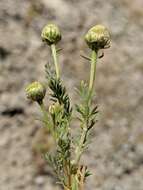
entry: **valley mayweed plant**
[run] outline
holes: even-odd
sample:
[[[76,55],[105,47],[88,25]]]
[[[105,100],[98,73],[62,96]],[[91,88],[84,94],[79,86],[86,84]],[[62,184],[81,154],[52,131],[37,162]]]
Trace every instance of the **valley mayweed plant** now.
[[[98,110],[97,106],[93,104],[94,92],[94,86],[96,70],[97,59],[103,57],[104,54],[100,55],[100,50],[102,50],[110,47],[110,36],[109,32],[106,27],[100,25],[96,25],[87,32],[85,36],[85,41],[92,52],[90,56],[82,56],[90,62],[91,66],[90,68],[89,81],[88,83],[82,81],[78,90],[78,94],[80,99],[80,102],[74,106],[71,106],[70,99],[62,80],[61,81],[60,69],[58,61],[57,55],[59,51],[56,46],[61,39],[61,34],[60,30],[56,25],[52,24],[47,24],[43,29],[41,35],[43,41],[50,47],[53,63],[54,64],[48,63],[45,67],[47,83],[43,84],[39,82],[34,82],[28,85],[26,89],[27,98],[33,101],[37,102],[41,109],[42,113],[42,120],[44,125],[49,131],[49,132],[53,138],[55,146],[49,151],[44,155],[46,161],[50,164],[54,171],[58,179],[64,190],[83,190],[86,178],[91,174],[85,165],[81,165],[80,161],[83,153],[88,146],[89,139],[89,135],[91,131],[97,120],[97,116]],[[70,126],[71,121],[73,118],[73,112],[75,112],[76,118],[80,123],[80,131],[77,139],[73,138],[71,133]],[[47,87],[50,91],[49,97],[50,103],[49,108],[45,107],[44,100]]]

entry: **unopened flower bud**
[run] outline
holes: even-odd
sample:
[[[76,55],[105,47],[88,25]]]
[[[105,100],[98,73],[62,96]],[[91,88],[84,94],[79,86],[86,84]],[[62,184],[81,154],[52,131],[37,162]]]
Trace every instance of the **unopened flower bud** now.
[[[39,82],[34,82],[30,84],[29,84],[26,89],[26,94],[28,99],[30,99],[34,101],[38,101],[36,102],[41,103],[43,99],[45,96],[46,92],[46,88],[43,86],[45,85],[43,85]]]
[[[59,113],[62,109],[62,106],[57,102],[49,106],[49,113],[52,115]]]
[[[49,112],[51,115],[55,114],[55,106],[54,105],[50,105],[49,108]]]
[[[109,48],[110,46],[110,34],[107,28],[102,25],[96,25],[90,29],[85,36],[85,40],[89,47],[89,48],[97,50],[102,49]]]
[[[41,35],[43,41],[47,42],[48,45],[56,44],[57,42],[61,40],[61,33],[59,29],[56,25],[52,24],[47,24],[43,29]]]

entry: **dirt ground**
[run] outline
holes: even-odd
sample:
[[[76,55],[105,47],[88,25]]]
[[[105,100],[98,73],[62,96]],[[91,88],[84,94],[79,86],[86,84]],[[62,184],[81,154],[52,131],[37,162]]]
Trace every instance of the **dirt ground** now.
[[[115,0],[36,0],[0,0],[0,190],[59,190],[60,188],[56,183],[50,168],[44,168],[44,163],[39,155],[33,148],[40,138],[44,139],[43,134],[38,132],[40,129],[41,123],[34,118],[39,118],[40,114],[38,106],[26,100],[24,89],[28,83],[36,80],[45,81],[44,65],[48,62],[49,56],[49,48],[43,44],[40,37],[41,28],[48,22],[53,22],[59,25],[62,31],[63,37],[58,46],[64,49],[60,55],[60,62],[62,69],[63,79],[73,102],[77,99],[76,95],[73,90],[79,83],[81,79],[87,79],[89,68],[89,64],[79,56],[81,53],[88,54],[87,46],[84,42],[83,37],[88,28],[96,24],[101,23],[110,28],[112,39],[112,44],[111,48],[105,51],[105,57],[98,61],[96,80],[96,100],[100,110],[99,121],[93,131],[93,136],[92,143],[89,149],[83,157],[83,162],[88,165],[93,175],[88,180],[86,186],[86,190],[143,190],[143,1],[141,0]]]

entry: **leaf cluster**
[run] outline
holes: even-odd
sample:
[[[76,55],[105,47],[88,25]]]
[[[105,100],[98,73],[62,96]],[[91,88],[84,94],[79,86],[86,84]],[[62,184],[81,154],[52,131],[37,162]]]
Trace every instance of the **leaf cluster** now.
[[[66,89],[62,84],[61,80],[56,78],[55,74],[53,73],[47,64],[46,69],[46,76],[48,80],[48,86],[51,92],[51,95],[50,93],[52,103],[51,108],[49,111],[50,116],[52,120],[53,127],[54,133],[54,137],[57,145],[56,150],[54,154],[46,154],[46,158],[47,160],[52,166],[57,174],[59,178],[62,183],[66,184],[66,178],[64,174],[68,172],[70,176],[70,168],[65,168],[65,166],[70,166],[71,156],[70,148],[71,144],[71,140],[69,130],[69,124],[71,119],[72,109],[70,105],[70,99],[66,91]]]
[[[87,84],[82,81],[79,90],[78,88],[78,93],[81,99],[79,104],[76,104],[76,109],[78,117],[77,117],[80,122],[81,132],[77,142],[77,147],[75,151],[75,153],[77,156],[75,162],[78,162],[80,159],[81,155],[85,149],[86,148],[87,148],[89,140],[88,137],[90,133],[90,132],[97,120],[96,118],[97,118],[98,111],[98,107],[97,105],[93,106],[92,101],[93,95],[91,96],[89,96]]]
[[[96,117],[98,113],[98,107],[97,105],[93,106],[91,103],[93,95],[92,96],[90,99],[89,97],[87,84],[82,81],[79,90],[78,88],[78,93],[81,99],[80,103],[78,104],[76,104],[76,110],[78,113],[79,114],[78,119],[80,120],[81,124],[81,128],[87,127],[86,128],[89,130],[93,127],[96,121]]]

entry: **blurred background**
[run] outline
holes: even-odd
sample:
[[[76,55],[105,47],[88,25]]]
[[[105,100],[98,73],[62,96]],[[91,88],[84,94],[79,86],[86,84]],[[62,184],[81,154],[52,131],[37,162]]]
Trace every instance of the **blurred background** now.
[[[86,186],[86,190],[143,190],[143,83],[143,0],[137,0],[75,0],[0,0],[0,190],[59,190],[60,188],[56,183],[50,168],[45,163],[39,152],[47,150],[50,146],[50,139],[46,131],[40,128],[41,123],[35,119],[40,117],[38,106],[26,100],[24,89],[27,84],[36,80],[45,81],[44,65],[48,62],[50,56],[48,47],[42,43],[40,35],[42,27],[49,22],[53,22],[58,25],[61,29],[63,37],[57,47],[64,48],[60,55],[60,63],[64,81],[73,103],[78,98],[74,92],[74,88],[78,85],[81,79],[88,80],[89,65],[86,60],[81,58],[79,54],[89,54],[88,49],[83,39],[84,35],[90,27],[96,24],[103,24],[111,31],[112,41],[111,49],[105,50],[105,56],[98,61],[96,80],[96,102],[99,106],[100,114],[98,123],[94,129],[92,143],[89,149],[85,154],[82,161],[89,166],[89,168],[93,174],[88,180]]]

